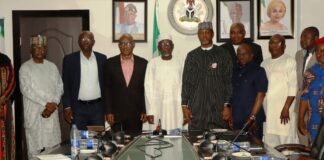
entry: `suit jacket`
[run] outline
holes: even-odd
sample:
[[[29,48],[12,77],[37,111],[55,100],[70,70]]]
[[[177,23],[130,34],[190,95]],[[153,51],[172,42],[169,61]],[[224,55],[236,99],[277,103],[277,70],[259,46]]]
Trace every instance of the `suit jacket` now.
[[[121,59],[120,55],[118,55],[108,59],[104,65],[104,76],[105,86],[104,93],[105,91],[104,97],[106,110],[106,114],[114,114],[115,118],[115,121],[118,121],[135,118],[139,117],[141,113],[146,113],[145,107],[144,88],[144,83],[147,61],[144,59],[135,55],[134,56],[134,67],[132,75],[128,87],[126,83],[121,66]]]
[[[83,54],[79,51],[65,56],[63,60],[63,81],[64,85],[63,104],[64,108],[68,107],[72,107],[72,110],[79,109],[76,106],[78,99],[81,77],[81,65],[80,54]],[[104,85],[103,76],[103,65],[107,58],[105,55],[97,52],[94,52],[97,61],[99,82],[101,91],[101,95],[103,96],[103,90]]]
[[[263,60],[263,56],[261,46],[257,44],[252,42],[244,41],[244,43],[246,43],[250,45],[251,45],[253,54],[254,54],[254,60],[259,66]],[[227,42],[223,44],[220,46],[228,50],[232,58],[233,62],[233,64],[237,64],[237,59],[238,61],[237,57],[236,52],[233,46],[233,43],[231,42]]]
[[[303,77],[304,72],[303,67],[304,62],[304,58],[305,54],[303,49],[298,51],[297,51],[295,55],[295,58],[297,66],[297,73],[298,85],[298,89],[301,90],[302,90],[303,84],[304,75]],[[306,66],[306,70],[313,66],[317,61],[316,59],[315,52],[315,50],[307,65]]]
[[[298,90],[296,98],[296,111],[298,111],[298,108],[300,100],[301,93],[303,89],[304,72],[303,68],[304,60],[305,53],[306,54],[302,48],[301,50],[297,51],[295,55],[296,65],[297,70],[297,74]],[[307,65],[306,66],[306,70],[313,66],[317,61],[316,59],[315,52],[316,51],[312,51],[314,52]]]

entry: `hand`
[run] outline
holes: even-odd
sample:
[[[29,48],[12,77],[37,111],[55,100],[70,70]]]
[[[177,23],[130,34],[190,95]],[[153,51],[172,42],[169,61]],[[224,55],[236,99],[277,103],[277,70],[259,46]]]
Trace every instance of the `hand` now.
[[[281,122],[281,124],[285,124],[283,125],[288,124],[289,120],[290,120],[289,113],[289,108],[288,107],[284,107],[282,111],[280,116]]]
[[[225,106],[223,107],[222,116],[223,120],[227,122],[231,121],[232,117],[232,112],[230,107]]]
[[[228,124],[229,128],[233,130],[233,119],[231,118],[228,122]]]
[[[5,103],[5,97],[3,96],[1,97],[0,98],[0,106],[4,105]]]
[[[0,120],[4,120],[5,115],[4,114],[4,106],[0,105]]]
[[[299,121],[298,124],[298,129],[301,134],[305,136],[307,135],[307,131],[305,122],[303,121]]]
[[[140,120],[143,122],[141,123],[145,123],[147,121],[147,117],[145,113],[141,113],[141,115]]]
[[[52,113],[58,108],[57,104],[55,103],[47,103],[45,107],[46,107],[46,109]]]
[[[149,124],[154,124],[154,116],[152,115],[147,115],[147,120]]]
[[[64,111],[64,117],[66,121],[70,124],[71,124],[73,117],[72,109],[70,108],[65,108]]]
[[[256,126],[255,119],[254,119],[250,117],[246,120],[247,128],[245,130],[250,132],[255,130],[256,128]]]
[[[110,113],[111,114],[106,115],[106,119],[110,126],[113,126],[114,122],[115,123],[114,119],[114,115]]]
[[[187,124],[188,122],[189,126],[191,124],[192,116],[192,115],[188,107],[189,106],[184,106],[182,107],[183,117],[183,125]]]
[[[50,111],[46,108],[45,108],[41,114],[42,117],[45,118],[49,118],[51,116],[52,112]]]

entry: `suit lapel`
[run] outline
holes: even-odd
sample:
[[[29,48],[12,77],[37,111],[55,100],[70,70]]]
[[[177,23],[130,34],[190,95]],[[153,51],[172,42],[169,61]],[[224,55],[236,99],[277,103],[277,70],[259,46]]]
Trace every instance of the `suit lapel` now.
[[[234,53],[236,56],[236,52],[232,43],[230,43],[229,47],[231,51],[230,52]]]
[[[128,86],[129,88],[132,84],[134,80],[134,76],[136,76],[137,72],[137,67],[138,69],[137,63],[138,65],[137,56],[136,58],[134,54],[133,58],[134,56],[134,63],[132,75],[130,79],[130,81]]]
[[[77,86],[80,86],[81,76],[81,53],[82,55],[81,50],[78,55],[77,53],[76,59],[77,63],[76,61],[76,78]]]
[[[119,78],[123,85],[123,86],[127,88],[126,81],[122,70],[121,61],[121,57],[119,56],[117,56],[117,58],[116,62],[118,67],[117,68],[117,73],[118,71],[117,75],[120,75]]]
[[[315,53],[313,53],[306,67],[308,69],[311,67],[317,62]]]
[[[98,76],[98,77],[100,88],[103,87],[100,85],[104,83],[101,81],[103,78],[102,76],[101,78],[102,74],[99,74],[104,72],[102,70],[104,69],[101,67],[99,66],[103,66],[101,63],[101,61],[98,54],[95,52],[93,52],[95,56],[97,62]]]

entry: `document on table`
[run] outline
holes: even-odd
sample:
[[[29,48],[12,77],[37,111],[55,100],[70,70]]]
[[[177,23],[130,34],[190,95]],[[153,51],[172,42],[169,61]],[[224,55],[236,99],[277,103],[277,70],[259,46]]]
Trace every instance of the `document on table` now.
[[[39,158],[41,160],[71,160],[71,158],[69,158],[69,157],[62,154],[50,154],[46,155],[38,155],[37,158]]]

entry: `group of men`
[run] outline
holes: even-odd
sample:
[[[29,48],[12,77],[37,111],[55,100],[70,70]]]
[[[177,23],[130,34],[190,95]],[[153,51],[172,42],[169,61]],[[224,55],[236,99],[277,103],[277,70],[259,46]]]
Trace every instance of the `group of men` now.
[[[64,117],[67,122],[76,124],[79,129],[87,129],[87,126],[96,125],[104,126],[106,120],[109,124],[113,132],[124,131],[128,134],[137,135],[142,132],[142,124],[146,122],[170,130],[180,128],[185,124],[189,123],[189,130],[202,130],[215,128],[240,129],[244,126],[248,126],[251,133],[261,139],[264,135],[264,141],[271,146],[289,143],[298,143],[296,120],[297,115],[295,101],[301,96],[301,107],[299,117],[298,128],[303,135],[312,134],[310,141],[314,141],[320,122],[319,118],[312,119],[314,113],[318,116],[321,111],[318,103],[317,108],[307,104],[323,100],[323,88],[319,88],[323,82],[323,65],[324,39],[318,42],[319,33],[315,27],[306,28],[303,32],[301,38],[301,47],[309,53],[313,53],[317,43],[316,56],[318,63],[317,68],[308,70],[315,63],[314,58],[304,59],[306,52],[300,51],[296,53],[296,59],[301,58],[301,62],[284,53],[286,46],[284,37],[280,35],[273,35],[269,41],[269,49],[271,57],[263,61],[261,46],[245,40],[245,29],[242,23],[233,23],[230,30],[230,41],[221,46],[213,45],[214,32],[211,22],[203,22],[198,24],[198,38],[201,45],[188,53],[184,62],[172,55],[174,45],[171,36],[163,36],[159,38],[158,46],[161,56],[153,59],[149,62],[133,53],[135,43],[131,34],[125,34],[121,36],[118,43],[120,54],[109,59],[103,54],[93,51],[93,47],[95,43],[94,35],[89,31],[85,31],[80,34],[78,42],[81,50],[64,57],[62,80],[55,65],[45,59],[47,44],[47,38],[39,35],[31,38],[31,59],[23,64],[19,71],[20,88],[24,98],[24,106],[25,126],[29,157],[33,157],[42,151],[60,143],[60,130],[57,109],[61,100],[64,108]],[[313,120],[315,125],[309,127],[315,131],[308,132],[305,127],[304,116],[307,111],[313,114],[308,116]],[[302,80],[304,71],[309,74],[306,78],[308,85],[297,84],[297,80]],[[318,99],[312,99],[315,92]],[[296,69],[301,65],[302,70]]]

